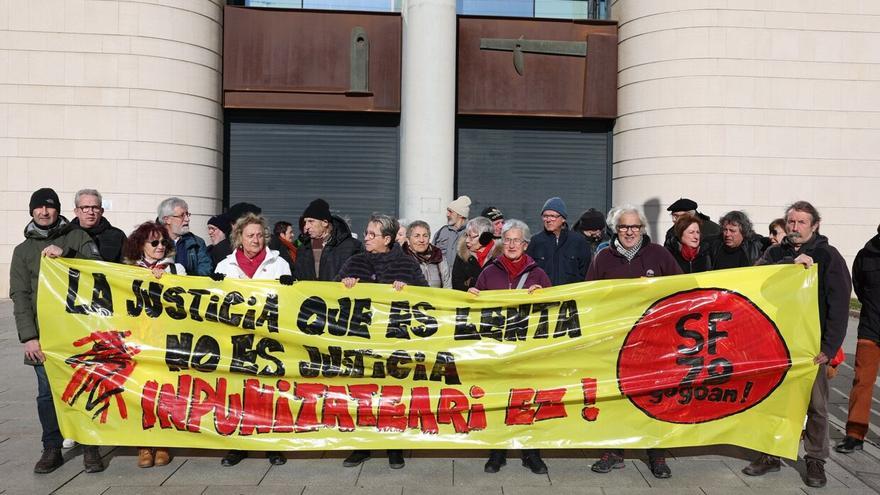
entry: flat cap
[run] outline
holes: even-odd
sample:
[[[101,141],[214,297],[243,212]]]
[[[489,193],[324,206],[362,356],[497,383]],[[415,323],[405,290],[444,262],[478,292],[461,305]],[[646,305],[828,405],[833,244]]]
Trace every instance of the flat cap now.
[[[690,199],[686,198],[681,198],[671,204],[667,209],[667,211],[674,212],[686,211],[697,210],[698,204],[694,201]]]

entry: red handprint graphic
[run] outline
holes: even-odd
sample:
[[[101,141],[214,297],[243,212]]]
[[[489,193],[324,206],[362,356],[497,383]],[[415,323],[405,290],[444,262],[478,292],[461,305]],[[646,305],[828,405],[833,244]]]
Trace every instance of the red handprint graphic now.
[[[87,336],[72,343],[77,348],[92,343],[91,350],[67,358],[65,362],[75,370],[62,396],[62,400],[72,406],[84,392],[88,393],[85,406],[87,411],[94,411],[93,419],[100,415],[100,422],[105,424],[110,406],[110,399],[115,396],[121,419],[127,419],[127,410],[121,394],[124,390],[124,384],[134,369],[136,364],[131,358],[141,351],[137,346],[125,343],[124,338],[130,335],[130,331],[96,331]]]

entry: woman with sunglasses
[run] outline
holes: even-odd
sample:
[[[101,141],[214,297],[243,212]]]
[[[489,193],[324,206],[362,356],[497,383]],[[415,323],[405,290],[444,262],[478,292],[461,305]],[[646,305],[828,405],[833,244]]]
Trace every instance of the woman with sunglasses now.
[[[122,251],[124,264],[138,266],[150,270],[155,278],[160,278],[166,273],[185,275],[186,271],[182,265],[174,262],[174,255],[173,244],[166,229],[160,224],[153,222],[145,222],[137,227],[129,236],[125,242]],[[160,447],[155,448],[147,447],[138,447],[138,466],[142,468],[167,465],[171,460],[168,448]]]

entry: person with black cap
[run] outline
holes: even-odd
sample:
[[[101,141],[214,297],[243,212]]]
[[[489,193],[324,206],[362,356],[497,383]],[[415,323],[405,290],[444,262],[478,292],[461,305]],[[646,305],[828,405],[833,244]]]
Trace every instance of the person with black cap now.
[[[667,209],[671,214],[673,225],[682,215],[689,214],[698,217],[702,222],[701,232],[702,238],[708,241],[721,235],[721,227],[706,215],[698,211],[698,204],[694,201],[688,198],[680,198],[671,204]],[[672,251],[678,248],[678,243],[672,226],[666,232],[664,247]]]
[[[583,282],[591,260],[592,254],[585,237],[571,232],[567,223],[567,207],[560,197],[552,197],[547,200],[541,210],[541,215],[544,227],[542,232],[533,236],[529,244],[527,252],[546,273],[550,278],[554,287],[571,283]]]
[[[605,215],[601,212],[593,208],[590,208],[582,214],[580,218],[575,224],[571,230],[581,233],[587,239],[590,250],[592,256],[595,256],[599,245],[610,240],[610,236],[607,233],[605,221]]]
[[[43,453],[33,470],[38,474],[45,474],[54,471],[64,463],[61,451],[63,440],[58,423],[49,381],[43,364],[47,358],[40,348],[40,330],[37,318],[37,290],[41,258],[71,257],[95,260],[102,260],[98,248],[87,232],[74,226],[60,214],[61,206],[57,193],[48,187],[34,191],[30,200],[29,209],[32,219],[24,229],[25,240],[14,249],[10,265],[10,295],[14,305],[14,316],[19,338],[24,345],[24,363],[34,367],[38,383],[37,408],[42,430]],[[83,445],[85,472],[90,473],[104,471],[104,466],[97,446]]]
[[[487,218],[492,222],[494,229],[494,239],[501,239],[501,233],[504,223],[504,216],[500,209],[493,206],[489,206],[482,211],[481,216]]]
[[[326,200],[318,198],[311,202],[303,213],[303,233],[308,235],[314,242],[307,242],[297,250],[297,256],[294,268],[294,279],[301,280],[334,281],[344,262],[353,255],[363,252],[363,247],[360,241],[352,237],[348,224],[341,218],[331,214],[330,207]]]
[[[222,213],[217,215],[210,217],[207,223],[208,236],[211,243],[207,246],[207,250],[212,260],[212,266],[216,268],[217,264],[226,257],[221,256],[223,249],[216,249],[216,247],[229,237],[231,230],[227,213]]]

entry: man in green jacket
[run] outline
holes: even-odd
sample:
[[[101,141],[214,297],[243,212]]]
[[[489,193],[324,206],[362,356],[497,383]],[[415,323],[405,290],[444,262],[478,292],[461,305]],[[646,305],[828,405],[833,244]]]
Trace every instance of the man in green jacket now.
[[[64,463],[61,451],[63,439],[59,428],[48,379],[43,364],[45,357],[40,346],[37,316],[37,291],[41,257],[72,257],[101,260],[97,247],[87,233],[71,224],[60,213],[60,202],[55,191],[47,187],[33,192],[30,201],[30,211],[32,218],[24,230],[25,240],[14,249],[10,267],[10,295],[14,304],[14,315],[20,340],[24,344],[25,364],[33,365],[38,381],[38,394],[37,398],[38,414],[42,428],[43,454],[33,469],[35,473],[43,474],[52,472]],[[97,446],[83,446],[85,471],[89,473],[103,471],[104,467]]]

